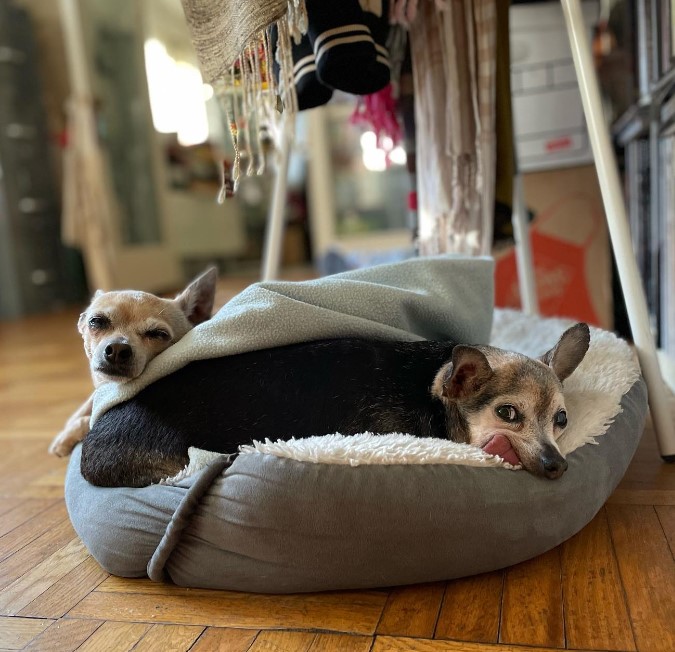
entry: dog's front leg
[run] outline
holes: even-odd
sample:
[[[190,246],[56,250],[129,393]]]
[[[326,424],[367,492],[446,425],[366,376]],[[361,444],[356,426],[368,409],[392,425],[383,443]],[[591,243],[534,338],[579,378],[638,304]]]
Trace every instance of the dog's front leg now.
[[[69,456],[76,444],[83,440],[89,431],[90,427],[90,421],[93,405],[93,398],[91,395],[67,421],[62,431],[54,438],[49,447],[49,453],[61,457]]]

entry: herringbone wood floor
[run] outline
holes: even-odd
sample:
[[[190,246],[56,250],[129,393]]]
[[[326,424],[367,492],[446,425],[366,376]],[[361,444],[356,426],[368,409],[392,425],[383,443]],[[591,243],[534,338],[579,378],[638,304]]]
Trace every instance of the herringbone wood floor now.
[[[183,589],[142,580],[126,580],[108,576],[88,555],[70,526],[63,499],[63,479],[66,462],[46,455],[47,443],[91,389],[76,325],[77,311],[0,324],[0,629],[0,650],[177,651],[278,652],[533,651],[549,649],[675,651],[675,467],[661,464],[651,432],[647,432],[623,482],[603,510],[583,531],[553,551],[511,569],[456,581],[392,589],[293,596],[267,596]],[[241,288],[242,282],[224,284],[221,299]]]

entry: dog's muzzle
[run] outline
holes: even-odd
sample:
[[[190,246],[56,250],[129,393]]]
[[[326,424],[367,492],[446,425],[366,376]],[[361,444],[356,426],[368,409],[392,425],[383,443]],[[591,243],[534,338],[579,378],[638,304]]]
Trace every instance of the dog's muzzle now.
[[[545,445],[540,456],[541,474],[550,479],[556,479],[562,476],[569,466],[565,459],[556,449],[549,445]]]
[[[97,370],[102,373],[112,376],[131,376],[133,369],[134,356],[132,347],[125,340],[115,340],[107,343],[103,349],[100,363]]]

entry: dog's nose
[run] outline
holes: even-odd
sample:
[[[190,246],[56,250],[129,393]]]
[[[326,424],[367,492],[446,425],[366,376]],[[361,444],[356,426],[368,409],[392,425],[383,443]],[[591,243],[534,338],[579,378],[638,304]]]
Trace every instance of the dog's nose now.
[[[558,479],[567,470],[568,464],[564,457],[553,447],[549,445],[545,446],[541,455],[540,460],[544,475],[550,479]]]
[[[106,345],[104,352],[106,361],[111,364],[116,365],[123,364],[129,362],[132,356],[132,349],[129,344],[122,342],[114,342]]]

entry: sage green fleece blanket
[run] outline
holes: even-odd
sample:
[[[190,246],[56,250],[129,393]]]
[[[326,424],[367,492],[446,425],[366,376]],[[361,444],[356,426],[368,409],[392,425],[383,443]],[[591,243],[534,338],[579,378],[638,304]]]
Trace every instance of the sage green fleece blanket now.
[[[181,340],[152,361],[141,377],[127,384],[107,383],[95,392],[92,421],[115,404],[128,400],[149,384],[194,361],[326,338],[358,337],[407,341],[426,339],[448,339],[459,343],[485,344],[489,340],[493,310],[493,261],[489,258],[442,256],[407,261],[347,272],[307,282],[265,282],[254,284],[232,299],[208,321],[196,327]]]

